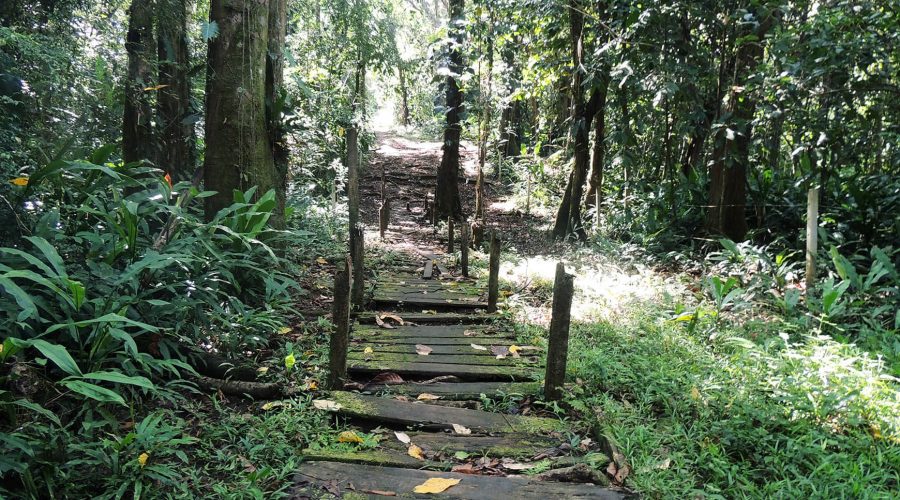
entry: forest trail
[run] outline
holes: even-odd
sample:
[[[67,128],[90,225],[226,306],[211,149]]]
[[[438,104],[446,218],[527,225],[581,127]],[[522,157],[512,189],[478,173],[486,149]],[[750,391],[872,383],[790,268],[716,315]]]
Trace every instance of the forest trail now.
[[[445,227],[437,231],[426,218],[425,196],[434,181],[434,167],[440,160],[440,143],[418,143],[397,136],[380,135],[378,151],[363,174],[361,218],[368,225],[368,260],[380,262],[376,269],[367,269],[368,310],[354,315],[347,364],[350,380],[341,391],[332,391],[314,402],[315,407],[351,421],[357,430],[341,438],[351,444],[347,449],[304,450],[306,459],[295,478],[294,497],[351,496],[425,496],[430,492],[450,498],[499,498],[511,495],[520,498],[623,498],[625,493],[592,483],[608,485],[606,477],[588,465],[585,456],[602,456],[598,444],[574,434],[568,423],[533,405],[543,374],[543,352],[533,346],[519,346],[511,323],[500,314],[488,312],[487,289],[474,278],[463,276],[459,260],[460,244],[457,240],[454,253],[449,252]],[[383,178],[386,198],[391,198],[391,223],[381,244],[373,250]],[[366,433],[381,434],[376,447],[366,447],[359,436]],[[509,405],[510,396],[518,396],[525,404]],[[473,190],[461,185],[464,198]],[[470,147],[463,159],[475,155]],[[460,183],[472,181],[461,176]]]

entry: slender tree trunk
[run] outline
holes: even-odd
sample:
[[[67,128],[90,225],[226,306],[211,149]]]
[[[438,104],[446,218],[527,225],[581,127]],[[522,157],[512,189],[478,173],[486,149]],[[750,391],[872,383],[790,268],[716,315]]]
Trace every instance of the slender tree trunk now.
[[[410,113],[408,99],[407,75],[404,69],[405,62],[401,60],[398,64],[398,71],[401,96],[401,119],[404,126],[410,126]]]
[[[603,172],[605,161],[606,145],[605,141],[606,131],[606,121],[605,116],[608,91],[609,79],[605,78],[600,84],[598,89],[599,95],[596,114],[594,118],[595,136],[593,147],[593,154],[591,160],[591,171],[589,181],[589,186],[586,201],[586,206],[590,208],[595,207],[598,201],[598,192],[602,197]]]
[[[574,162],[564,197],[558,210],[553,232],[555,239],[561,239],[576,236],[580,239],[587,239],[581,218],[581,203],[589,158],[589,119],[587,115],[583,87],[583,46],[584,16],[583,9],[578,0],[569,0],[569,13],[572,59],[572,111],[573,123],[571,132],[574,157]]]
[[[450,74],[447,79],[446,103],[447,107],[447,114],[443,145],[443,157],[438,171],[435,194],[435,212],[436,220],[444,220],[448,217],[462,218],[462,209],[458,185],[460,158],[461,117],[463,104],[463,96],[456,79],[463,71],[462,45],[463,33],[460,23],[464,17],[464,0],[450,0],[450,31],[451,45],[449,53],[449,66]]]
[[[159,121],[160,135],[159,167],[168,173],[175,182],[190,180],[194,174],[196,157],[194,124],[190,121],[191,109],[191,94],[189,42],[187,36],[187,16],[188,0],[158,0],[158,35],[159,89],[157,106]]]
[[[276,172],[266,124],[265,90],[268,35],[268,0],[211,0],[209,21],[217,23],[220,33],[209,42],[209,60],[204,173],[205,187],[218,193],[205,199],[206,218],[212,219],[219,210],[230,205],[233,199],[232,190],[245,190],[252,186],[258,186],[257,197],[272,189],[278,189],[281,183]]]
[[[152,128],[153,108],[151,102],[153,82],[153,68],[156,56],[156,46],[154,42],[153,26],[154,0],[134,0],[129,9],[129,23],[125,45],[128,58],[128,67],[124,91],[125,99],[123,117],[123,160],[127,163],[145,160],[155,159]]]
[[[771,11],[760,12],[761,18],[755,30],[749,27],[744,35],[755,35],[757,40],[745,42],[736,49],[735,60],[735,76],[724,113],[725,124],[717,134],[710,172],[709,208],[706,220],[707,230],[714,234],[722,234],[737,242],[743,240],[748,229],[745,211],[747,175],[753,116],[756,108],[756,101],[747,89],[748,79],[761,60],[764,52],[763,40],[776,19]]]
[[[289,167],[289,150],[281,116],[283,104],[283,86],[284,51],[286,39],[287,9],[286,0],[269,0],[265,91],[266,117],[266,128],[276,174],[277,187],[276,192],[278,204],[277,210],[279,215],[284,213]],[[284,219],[278,218],[279,223]]]
[[[492,115],[492,85],[494,50],[493,22],[494,23],[493,11],[488,18],[490,23],[487,36],[487,53],[486,74],[481,77],[482,89],[481,93],[482,99],[481,107],[482,111],[479,138],[479,155],[476,185],[476,195],[475,218],[484,219],[484,169],[488,152],[488,140],[490,135]]]

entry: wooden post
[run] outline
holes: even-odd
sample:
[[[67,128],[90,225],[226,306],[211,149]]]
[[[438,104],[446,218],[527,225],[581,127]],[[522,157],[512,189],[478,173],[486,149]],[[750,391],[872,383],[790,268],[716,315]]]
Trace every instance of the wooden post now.
[[[488,295],[488,312],[497,312],[497,303],[499,291],[499,268],[500,246],[500,240],[492,230],[490,243],[489,266]]]
[[[379,224],[380,236],[383,241],[384,239],[386,230],[388,229],[390,221],[390,200],[385,198],[382,202],[379,213]]]
[[[463,277],[468,277],[469,251],[469,225],[464,223],[461,227],[461,259],[460,263],[461,267],[461,272]]]
[[[359,206],[360,202],[359,185],[359,162],[358,131],[355,126],[351,126],[347,131],[346,135],[347,157],[348,179],[348,201],[349,223],[349,230],[352,232],[359,222]]]
[[[805,292],[808,305],[816,284],[816,265],[817,243],[819,192],[818,187],[813,186],[808,191],[807,223],[806,234],[806,275],[805,280],[806,290]]]
[[[566,372],[568,342],[569,336],[571,307],[574,290],[574,276],[566,273],[562,262],[557,264],[553,293],[552,309],[546,365],[544,395],[547,400],[561,400]]]
[[[343,388],[343,383],[347,376],[347,351],[349,342],[351,270],[349,255],[345,260],[343,269],[338,271],[335,278],[333,309],[333,316],[332,320],[335,325],[330,337],[329,370],[328,387],[333,390],[339,390]]]
[[[448,254],[454,254],[454,222],[453,217],[448,217]]]
[[[358,225],[351,231],[350,244],[350,248],[352,263],[352,284],[351,299],[352,305],[355,310],[362,310],[364,299],[364,275],[365,271],[364,262],[364,232],[362,227]]]

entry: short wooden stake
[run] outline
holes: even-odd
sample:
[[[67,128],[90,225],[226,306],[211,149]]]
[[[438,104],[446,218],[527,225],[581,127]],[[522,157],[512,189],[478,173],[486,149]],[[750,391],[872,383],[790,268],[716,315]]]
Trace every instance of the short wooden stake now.
[[[489,266],[488,295],[488,312],[497,312],[497,303],[499,292],[499,268],[500,246],[500,240],[492,230],[490,243]]]
[[[388,229],[390,222],[390,199],[384,199],[380,208],[379,215],[379,224],[380,236],[383,241],[384,239],[386,230]]]
[[[448,254],[454,254],[454,221],[452,217],[448,217]]]
[[[546,400],[561,400],[565,381],[572,300],[574,292],[574,276],[566,273],[562,262],[557,264],[553,293],[552,309],[546,365],[544,393]]]
[[[352,305],[355,310],[362,310],[364,303],[364,293],[365,281],[364,276],[365,272],[364,261],[364,232],[362,226],[357,226],[351,231],[350,244],[350,249],[352,261],[352,290],[351,295]]]
[[[462,277],[468,277],[469,253],[469,225],[464,223],[461,227],[461,240],[460,244],[461,248],[461,257],[460,262]]]
[[[328,388],[335,390],[342,390],[344,381],[347,377],[347,353],[349,341],[351,272],[349,255],[345,260],[343,268],[337,272],[335,279],[333,308],[332,308],[334,328],[330,338],[329,369]]]

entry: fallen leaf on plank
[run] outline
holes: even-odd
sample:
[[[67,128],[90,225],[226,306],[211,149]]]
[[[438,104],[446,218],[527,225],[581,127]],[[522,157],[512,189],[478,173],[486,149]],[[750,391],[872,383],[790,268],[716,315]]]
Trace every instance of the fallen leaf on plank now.
[[[515,345],[513,345],[508,348],[508,352],[514,357],[518,358],[519,356],[520,347]]]
[[[339,403],[329,400],[314,400],[313,403],[314,408],[321,410],[330,411],[339,411],[342,407]]]
[[[411,440],[407,433],[396,431],[394,433],[398,440],[404,444],[409,444]]]
[[[422,449],[418,446],[414,444],[410,444],[408,450],[408,455],[419,460],[425,460],[424,454]]]
[[[421,344],[416,344],[416,350],[417,354],[422,355],[429,355],[433,350],[433,349],[425,345]]]
[[[453,423],[452,426],[453,430],[455,434],[466,435],[470,435],[472,431],[471,430],[471,429],[465,427],[459,424]]]
[[[403,384],[404,380],[397,374],[392,372],[385,372],[375,376],[374,378],[369,381],[366,385],[392,385]]]
[[[362,490],[363,493],[366,493],[374,495],[383,496],[388,496],[392,497],[397,496],[397,493],[393,491],[377,490]]]
[[[471,463],[466,463],[464,464],[456,465],[451,468],[451,472],[466,474],[477,474],[478,472]]]
[[[417,400],[423,401],[432,400],[436,400],[440,399],[440,396],[432,395],[434,394],[425,393],[421,393],[417,398]]]
[[[531,469],[536,465],[532,464],[529,464],[514,462],[509,463],[501,463],[501,466],[505,469],[515,471],[519,471]]]
[[[431,478],[414,488],[414,493],[441,493],[451,487],[460,483],[461,479],[441,478]]]
[[[469,336],[473,336],[477,335],[478,332],[474,330],[467,329],[466,331],[465,329],[463,335],[468,337]]]
[[[383,313],[379,315],[382,320],[388,320],[388,319],[392,320],[402,326],[405,324],[403,319],[399,316],[395,314],[387,313]]]
[[[352,431],[344,431],[339,434],[338,439],[338,443],[362,443],[363,439],[354,432]]]
[[[485,351],[489,349],[487,347],[472,343],[473,344],[470,344],[471,347],[477,350],[481,350]]]
[[[364,350],[364,354],[371,354],[374,352],[372,348],[370,347],[366,347]]]

